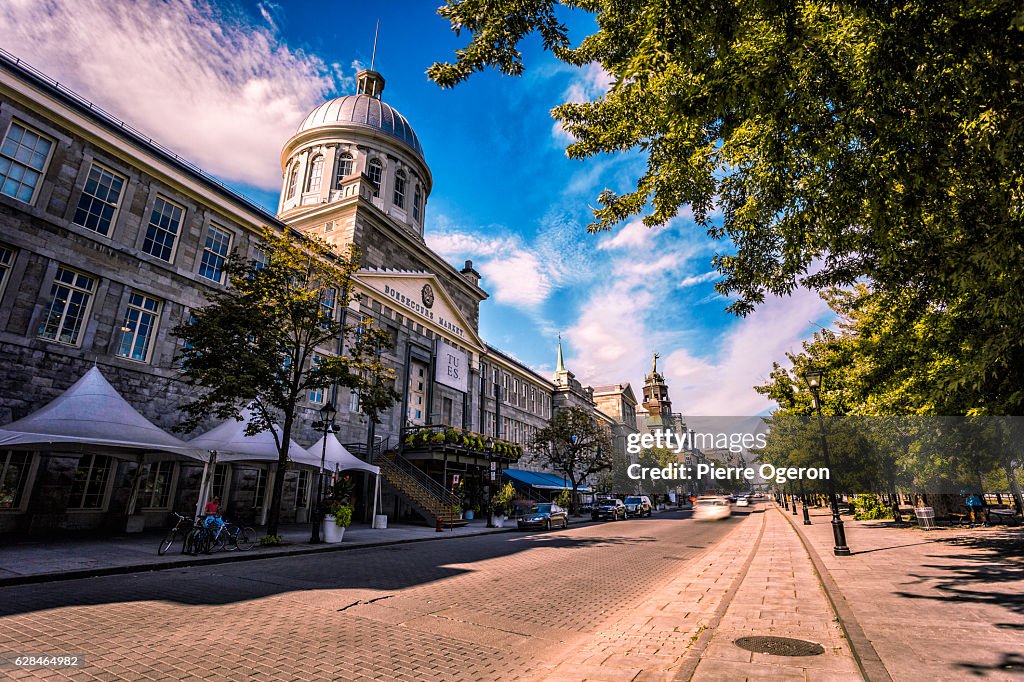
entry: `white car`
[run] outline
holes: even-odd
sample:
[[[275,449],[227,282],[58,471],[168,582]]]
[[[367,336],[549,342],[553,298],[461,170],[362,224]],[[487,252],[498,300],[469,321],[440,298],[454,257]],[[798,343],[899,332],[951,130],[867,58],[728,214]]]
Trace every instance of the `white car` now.
[[[735,507],[750,507],[750,501],[747,496],[738,496],[735,503]]]
[[[727,498],[722,496],[702,496],[697,499],[693,509],[693,518],[697,520],[719,520],[727,518],[731,515],[731,506]]]

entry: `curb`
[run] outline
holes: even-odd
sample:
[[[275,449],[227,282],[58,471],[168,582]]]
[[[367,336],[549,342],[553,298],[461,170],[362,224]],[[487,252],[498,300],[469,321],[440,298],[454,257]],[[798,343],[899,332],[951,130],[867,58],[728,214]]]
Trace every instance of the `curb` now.
[[[37,574],[0,578],[0,587],[36,584],[135,573],[141,573],[220,564],[316,554],[331,552],[348,551],[386,546],[485,536],[511,532],[520,532],[517,527],[506,528],[454,535],[441,534],[434,536],[351,544],[338,543],[321,547],[305,547],[288,550],[276,551],[270,554],[261,554],[257,552],[241,552],[227,553],[210,558],[197,558],[173,560],[156,563],[137,564]],[[571,528],[601,523],[589,520],[582,520],[571,524]]]
[[[873,646],[861,627],[846,599],[814,548],[799,527],[782,508],[775,504],[774,508],[787,520],[799,538],[813,565],[821,586],[834,612],[863,678],[869,682],[892,682],[892,678]]]

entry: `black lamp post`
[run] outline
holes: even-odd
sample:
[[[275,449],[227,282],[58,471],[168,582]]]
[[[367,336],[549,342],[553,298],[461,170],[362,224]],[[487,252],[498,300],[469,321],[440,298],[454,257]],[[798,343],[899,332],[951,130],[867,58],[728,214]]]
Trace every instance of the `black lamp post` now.
[[[803,525],[811,525],[807,501],[807,498],[804,491],[803,479],[801,477],[799,480],[800,494],[803,513]]]
[[[319,411],[321,419],[318,425],[322,426],[324,435],[321,462],[317,482],[315,500],[315,506],[313,507],[311,536],[310,544],[321,544],[320,529],[322,520],[321,509],[327,441],[327,437],[334,425],[334,420],[338,412],[330,400]]]
[[[803,378],[812,393],[814,406],[816,410],[825,465],[829,472],[827,483],[829,500],[832,513],[832,526],[834,538],[834,556],[847,556],[851,554],[846,542],[844,525],[839,513],[832,475],[832,467],[826,438],[819,394],[821,384],[822,372],[810,366],[803,374]]]
[[[485,448],[488,454],[490,472],[489,470],[490,481],[487,487],[487,528],[495,528],[493,520],[494,516],[493,499],[497,491],[498,482],[497,469],[497,463],[494,457],[494,442],[493,438],[488,436],[485,441]]]

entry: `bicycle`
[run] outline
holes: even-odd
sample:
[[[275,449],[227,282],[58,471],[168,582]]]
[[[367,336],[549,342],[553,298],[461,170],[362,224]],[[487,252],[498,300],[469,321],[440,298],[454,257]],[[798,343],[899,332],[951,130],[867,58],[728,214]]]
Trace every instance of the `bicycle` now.
[[[231,551],[237,550],[246,551],[252,549],[256,543],[256,531],[251,527],[225,522],[217,534],[213,529],[204,527],[204,553],[210,553],[222,550]]]
[[[173,516],[177,517],[178,520],[162,539],[158,548],[158,555],[164,555],[175,543],[180,534],[183,539],[182,553],[186,553],[185,540],[194,527],[194,523],[192,517],[187,517],[176,512],[172,512]]]

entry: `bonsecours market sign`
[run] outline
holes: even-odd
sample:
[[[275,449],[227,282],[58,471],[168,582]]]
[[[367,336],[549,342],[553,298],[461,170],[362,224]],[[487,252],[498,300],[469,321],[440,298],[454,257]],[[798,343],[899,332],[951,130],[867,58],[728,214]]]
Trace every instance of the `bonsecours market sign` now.
[[[464,336],[463,329],[457,325],[448,320],[446,315],[439,309],[431,309],[427,307],[414,297],[385,284],[384,291],[386,295],[422,317],[429,319],[450,332],[460,337]],[[430,298],[433,303],[433,293]]]

